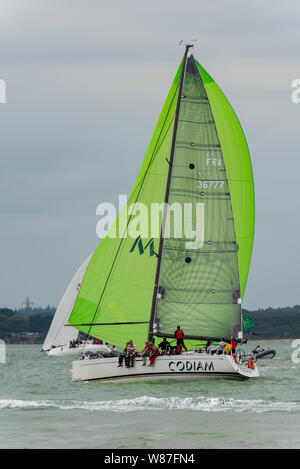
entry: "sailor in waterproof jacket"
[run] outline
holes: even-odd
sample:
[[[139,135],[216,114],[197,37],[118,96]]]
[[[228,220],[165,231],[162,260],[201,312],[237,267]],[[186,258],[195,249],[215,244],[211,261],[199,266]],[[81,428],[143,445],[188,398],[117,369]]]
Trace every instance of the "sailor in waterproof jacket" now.
[[[174,334],[177,341],[177,350],[180,351],[182,346],[186,351],[187,349],[187,348],[184,343],[184,334],[180,326],[177,326],[177,329]]]
[[[134,360],[137,353],[137,349],[132,340],[130,340],[126,348],[125,364],[127,367],[134,366]]]

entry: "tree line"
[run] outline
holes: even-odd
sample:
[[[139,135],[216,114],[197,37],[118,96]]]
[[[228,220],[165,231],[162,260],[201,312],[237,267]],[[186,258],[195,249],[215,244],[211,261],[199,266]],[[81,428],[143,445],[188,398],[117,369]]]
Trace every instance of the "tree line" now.
[[[0,308],[0,338],[5,339],[12,333],[35,333],[46,334],[51,324],[55,312],[55,308],[48,306],[45,308],[35,308],[28,311],[24,309],[18,309],[14,310],[7,308]]]
[[[256,334],[259,338],[266,339],[277,339],[300,338],[300,305],[296,305],[291,307],[292,306],[277,308],[273,308],[259,309],[255,311],[251,311],[243,310],[243,314],[251,318],[255,325],[249,332]],[[252,334],[246,337],[250,339]]]

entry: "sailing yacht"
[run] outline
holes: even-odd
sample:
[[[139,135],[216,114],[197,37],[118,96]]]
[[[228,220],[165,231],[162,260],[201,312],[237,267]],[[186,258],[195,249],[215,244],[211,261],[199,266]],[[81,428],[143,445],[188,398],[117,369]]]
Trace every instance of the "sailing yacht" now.
[[[83,353],[89,351],[95,353],[99,352],[106,354],[112,352],[112,347],[106,344],[98,344],[91,340],[86,341],[82,344],[78,343],[79,336],[80,332],[76,329],[71,327],[65,327],[65,323],[67,322],[77,297],[80,287],[83,278],[87,267],[91,259],[92,255],[86,258],[74,275],[58,305],[49,330],[42,347],[42,351],[47,353],[48,356],[62,357],[69,356],[78,357]],[[71,343],[77,343],[78,346],[70,346]]]
[[[177,324],[183,329],[188,350],[175,355],[158,355],[153,366],[143,366],[142,357],[137,357],[134,367],[120,368],[116,357],[91,359],[87,357],[73,362],[73,380],[131,381],[151,379],[216,377],[243,378],[257,377],[259,373],[255,360],[244,361],[234,354],[212,353],[203,348],[201,341],[215,341],[236,339],[241,347],[243,342],[242,302],[251,258],[254,230],[254,187],[250,157],[244,133],[232,107],[213,79],[195,59],[191,44],[186,44],[184,55],[169,92],[136,182],[127,205],[93,255],[88,265],[68,323],[72,327],[122,348],[131,339],[140,351],[148,340],[157,343],[164,337],[172,341]],[[147,222],[151,222],[150,210],[155,204],[164,207],[155,234],[149,232],[137,233],[136,228],[140,219],[137,214],[141,207],[149,208]],[[183,207],[182,218],[169,208]],[[178,227],[184,224],[190,225],[178,235]]]

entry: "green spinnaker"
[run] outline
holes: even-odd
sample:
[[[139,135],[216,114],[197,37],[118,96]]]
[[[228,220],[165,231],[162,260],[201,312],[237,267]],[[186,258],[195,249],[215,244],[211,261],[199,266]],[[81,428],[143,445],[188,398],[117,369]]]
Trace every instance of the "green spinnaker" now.
[[[239,261],[240,280],[242,299],[244,294],[249,270],[252,252],[254,235],[255,213],[255,206],[254,185],[251,161],[247,142],[243,131],[235,112],[226,97],[213,79],[200,64],[196,61],[198,67],[203,80],[213,113],[219,137],[221,143],[223,156],[226,168],[231,197],[237,243],[239,247],[238,255]]]

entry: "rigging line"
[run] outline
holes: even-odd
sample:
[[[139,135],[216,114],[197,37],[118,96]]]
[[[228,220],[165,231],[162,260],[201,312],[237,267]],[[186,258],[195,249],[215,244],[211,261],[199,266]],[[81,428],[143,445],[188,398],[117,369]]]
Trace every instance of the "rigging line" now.
[[[214,200],[212,201],[219,200],[223,200],[227,201],[230,196],[230,194],[229,193],[215,192],[209,192],[205,189],[206,190],[202,190],[202,195],[200,192],[200,196],[203,198],[205,197],[206,200]],[[199,192],[194,191],[190,190],[177,189],[173,189],[169,192],[174,195],[181,195],[186,196],[188,195],[197,199],[198,201]]]
[[[189,100],[202,100],[207,101],[208,99],[209,98],[199,96],[197,97],[192,96],[184,95],[183,99],[184,98],[183,104],[184,103],[188,102],[186,101]]]
[[[67,324],[64,326],[70,326],[68,327],[77,326],[97,326],[102,325],[100,326],[111,325],[125,325],[144,324],[149,324],[149,321],[137,321],[135,322],[124,322],[100,323],[81,323]]]
[[[139,188],[140,184],[142,184],[153,163],[158,152],[161,147],[172,124],[173,120],[174,119],[172,119],[167,129],[165,134],[161,140],[159,144],[158,145],[158,140],[156,149],[153,150],[153,154],[152,155],[150,163],[149,161],[149,165],[146,169],[141,178],[139,182],[136,183],[135,193]],[[158,138],[159,141],[160,137],[160,135]],[[177,92],[177,87],[176,90]],[[173,98],[172,101],[173,103]],[[136,202],[137,198],[135,201]]]
[[[186,44],[186,48],[184,56],[179,88],[176,109],[171,148],[169,169],[166,190],[164,207],[165,209],[167,202],[168,204],[173,164],[177,132],[179,116],[180,106],[182,99],[182,93],[184,80],[186,69],[187,61],[187,57],[190,46]],[[163,235],[165,226],[166,218],[166,211],[164,208],[163,218],[162,222],[161,233],[158,257],[154,288],[151,311],[150,323],[148,336],[148,340],[152,341],[153,335],[153,327],[157,298],[160,269],[162,254],[163,243],[164,239]]]
[[[197,149],[197,151],[200,147],[200,149],[205,148],[214,148],[212,147],[220,148],[221,146],[220,144],[216,144],[204,143],[202,144],[193,142],[183,141],[178,141],[177,144],[181,148],[182,146],[187,147],[193,149]],[[195,147],[197,148],[194,148]]]
[[[211,289],[203,288],[194,289],[180,288],[169,288],[168,291],[173,292],[193,293],[197,293],[202,294],[211,293],[212,291]],[[234,291],[231,289],[219,289],[213,294],[215,295],[219,293],[231,293]],[[173,300],[170,300],[164,299],[165,302],[171,301]]]
[[[227,182],[227,180],[223,178],[224,179],[217,179],[213,178],[209,179],[209,177],[205,179],[197,176],[191,177],[189,176],[173,175],[173,178],[176,179],[184,179],[191,180],[195,182],[202,181],[210,183],[211,182]],[[199,171],[199,173],[204,173],[200,171]],[[211,188],[207,188],[205,189],[209,189]]]
[[[227,303],[215,301],[213,302],[207,302],[203,301],[197,302],[183,301],[179,301],[165,300],[166,303],[178,305],[182,305],[190,307],[191,306],[192,307],[196,305],[202,305],[219,306],[226,307],[234,305],[238,304],[236,303],[229,302]],[[209,293],[210,293],[215,296],[215,294],[208,292]],[[230,292],[225,292],[228,293],[232,293]]]
[[[185,340],[206,340],[211,339],[209,340],[219,342],[221,337],[223,337],[226,342],[231,342],[232,336],[228,337],[219,335],[218,337],[209,335],[205,336],[201,336],[191,335],[185,334],[184,337]],[[174,334],[157,332],[156,335],[158,337],[174,338]],[[242,339],[237,339],[238,344],[239,343],[242,343]]]
[[[180,149],[185,149],[185,150],[201,152],[206,151],[213,151],[214,153],[219,151],[220,153],[221,151],[222,150],[218,147],[215,147],[207,145],[203,145],[202,147],[198,147],[197,149],[196,145],[192,146],[187,143],[186,144],[182,143],[183,144],[177,144],[177,150]]]
[[[195,124],[200,125],[204,125],[215,124],[211,121],[202,121],[204,122],[199,121],[195,121],[183,119],[179,119],[179,123],[180,122]]]
[[[155,160],[156,156],[162,145],[172,124],[173,120],[174,119],[172,119],[167,129],[165,134],[161,140],[159,145],[157,145],[157,147],[150,162],[149,161],[149,165],[143,175],[143,180],[142,180],[137,184],[139,185],[140,183],[144,183],[144,180],[146,177],[151,168],[151,167]],[[166,160],[168,161],[167,158]],[[136,201],[135,202],[136,204]]]
[[[184,99],[183,103],[186,104],[184,103],[193,104],[206,104],[208,103],[208,99],[204,97],[202,98],[193,98],[197,100],[196,101],[192,101],[190,100],[191,98]],[[185,96],[184,98],[186,98]]]
[[[166,247],[165,249],[166,251],[185,252],[190,252],[194,254],[195,256],[205,254],[210,254],[208,255],[215,254],[228,254],[235,253],[239,250],[237,248],[233,250],[205,250],[201,249],[201,251],[199,250],[188,249],[178,248],[174,248]],[[169,261],[180,262],[181,260],[176,258],[174,259],[170,259],[172,258],[164,257]]]
[[[178,87],[177,85],[169,107],[161,129],[153,150],[148,166],[142,178],[141,185],[137,194],[134,204],[135,204],[139,196],[143,186],[145,180],[149,170],[158,145],[164,128],[172,106],[175,97],[177,92]],[[104,286],[98,303],[92,319],[92,322],[89,328],[87,336],[89,336],[94,319],[99,308],[101,302],[113,269],[124,239],[124,237],[122,237],[119,244],[117,251],[114,258],[108,275]],[[124,235],[133,215],[129,215]]]

